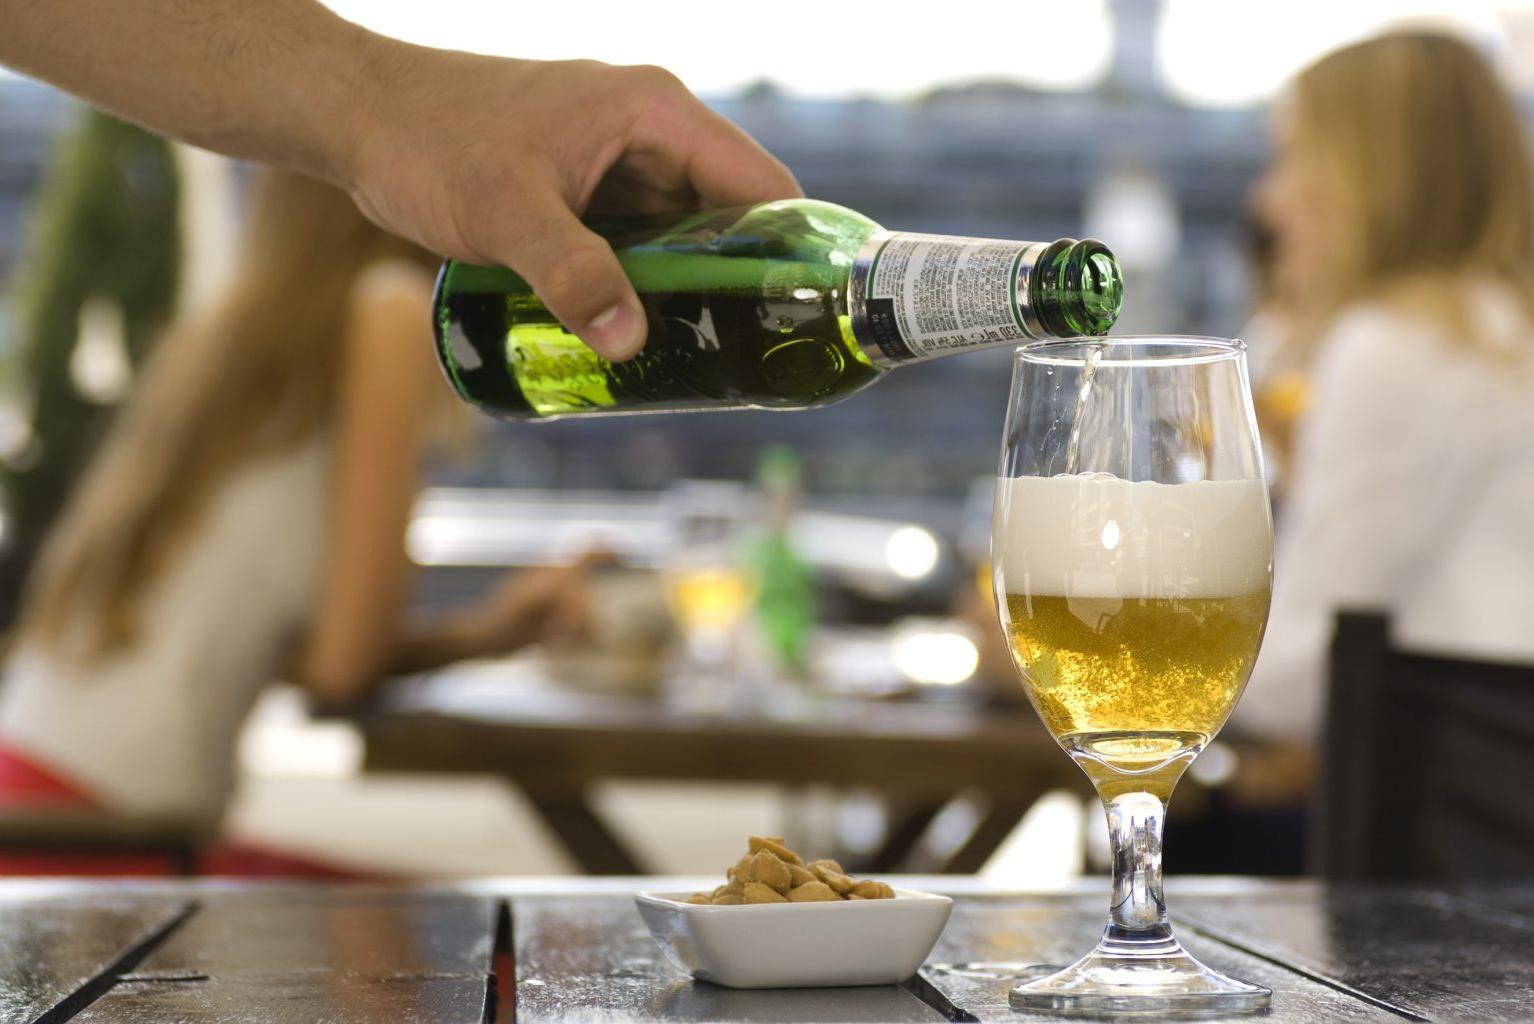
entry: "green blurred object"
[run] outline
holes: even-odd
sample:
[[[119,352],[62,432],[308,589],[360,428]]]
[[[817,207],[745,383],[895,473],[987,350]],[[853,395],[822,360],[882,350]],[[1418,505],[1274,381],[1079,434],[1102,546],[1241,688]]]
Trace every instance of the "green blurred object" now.
[[[809,641],[818,617],[816,581],[810,567],[793,548],[790,529],[800,501],[802,469],[798,455],[790,448],[775,446],[765,450],[758,461],[757,478],[763,515],[763,528],[750,547],[750,564],[756,583],[756,614],[766,646],[782,671],[800,679],[807,673]]]
[[[178,174],[170,144],[140,128],[88,108],[82,110],[78,123],[61,137],[30,217],[28,242],[9,289],[15,313],[15,331],[3,370],[5,394],[30,427],[0,462],[6,513],[5,551],[0,558],[0,625],[10,625],[27,569],[116,410],[130,375],[121,371],[139,366],[174,309],[181,258]],[[97,350],[77,354],[77,343],[88,334]]]

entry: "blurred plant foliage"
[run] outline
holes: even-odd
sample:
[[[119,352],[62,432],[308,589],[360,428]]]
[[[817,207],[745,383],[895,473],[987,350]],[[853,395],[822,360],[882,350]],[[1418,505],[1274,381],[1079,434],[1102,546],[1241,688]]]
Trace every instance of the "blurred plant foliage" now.
[[[133,374],[173,311],[180,265],[179,184],[173,150],[165,140],[95,110],[82,109],[78,122],[61,136],[29,223],[29,236],[10,287],[16,332],[0,382],[6,406],[0,424],[0,478],[5,500],[5,551],[0,557],[0,621],[9,624],[26,570],[131,383]]]

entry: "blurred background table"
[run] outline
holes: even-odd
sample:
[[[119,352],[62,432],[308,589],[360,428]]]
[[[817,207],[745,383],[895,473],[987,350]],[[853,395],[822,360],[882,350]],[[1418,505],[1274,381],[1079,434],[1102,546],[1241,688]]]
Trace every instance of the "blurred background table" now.
[[[1106,881],[1090,880],[1068,891],[1048,894],[994,891],[961,878],[896,879],[898,884],[950,890],[957,902],[948,928],[919,974],[898,986],[738,992],[690,980],[667,963],[644,929],[631,898],[635,890],[689,888],[699,879],[489,880],[448,889],[234,885],[226,883],[0,882],[0,1024],[76,1021],[98,1024],[178,1020],[381,1024],[588,1021],[1035,1021],[1049,1019],[1010,1010],[1006,997],[1021,970],[1065,961],[1089,947],[1102,923]],[[1171,903],[1179,932],[1191,950],[1218,968],[1269,986],[1275,995],[1266,1021],[1527,1021],[1534,998],[1534,884],[1458,889],[1270,883],[1228,878],[1174,880]]]
[[[518,786],[581,868],[592,874],[642,874],[643,866],[588,799],[593,782],[617,779],[748,782],[874,790],[886,796],[893,810],[884,842],[857,866],[859,870],[888,872],[900,864],[941,809],[959,795],[980,796],[986,807],[971,835],[949,856],[942,870],[969,873],[984,863],[1038,797],[1054,788],[1083,788],[1079,772],[1048,737],[1030,708],[993,709],[967,702],[910,702],[821,697],[740,716],[677,713],[655,698],[577,693],[516,678],[511,665],[465,667],[397,681],[357,721],[365,747],[364,770],[495,774]]]

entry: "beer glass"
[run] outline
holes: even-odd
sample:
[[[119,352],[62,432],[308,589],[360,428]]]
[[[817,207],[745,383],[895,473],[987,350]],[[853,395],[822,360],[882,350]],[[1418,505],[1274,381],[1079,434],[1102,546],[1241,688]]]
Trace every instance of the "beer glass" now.
[[[1013,989],[1015,1007],[1080,1015],[1240,1013],[1266,1007],[1269,990],[1224,976],[1193,959],[1172,935],[1161,890],[1161,840],[1166,804],[1178,778],[1225,722],[1249,676],[1266,623],[1271,587],[1272,525],[1242,343],[1204,338],[1125,337],[1038,342],[1017,349],[994,507],[991,562],[998,609],[1022,683],[1050,732],[1093,782],[1108,815],[1113,865],[1109,923],[1096,949],[1070,967]]]
[[[675,710],[703,714],[750,710],[755,697],[741,682],[738,662],[740,631],[756,597],[754,584],[742,562],[742,534],[747,497],[740,485],[714,481],[683,481],[667,496],[675,526],[675,546],[662,560],[661,573],[664,595],[682,640],[679,660],[667,674],[665,698]]]

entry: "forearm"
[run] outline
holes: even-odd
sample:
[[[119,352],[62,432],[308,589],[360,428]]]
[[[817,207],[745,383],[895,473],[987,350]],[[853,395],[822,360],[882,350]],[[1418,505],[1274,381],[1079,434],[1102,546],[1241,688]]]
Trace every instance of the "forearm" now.
[[[504,654],[517,644],[502,631],[489,626],[472,610],[464,610],[426,622],[414,623],[403,630],[391,649],[386,674],[393,675],[423,672],[455,662]]]
[[[736,206],[800,194],[791,174],[741,131],[705,107],[674,76],[653,67],[614,67],[590,61],[539,62],[496,58],[416,46],[368,32],[333,15],[314,0],[0,0],[0,60],[165,134],[236,156],[281,163],[344,187],[366,216],[387,230],[446,257],[506,266],[520,274],[568,329],[609,359],[627,360],[641,349],[647,329],[639,300],[610,246],[578,219],[591,205],[614,213]]]
[[[494,629],[471,610],[448,614],[432,621],[405,626],[380,649],[369,651],[354,650],[349,657],[302,657],[293,669],[294,680],[309,692],[320,707],[340,709],[353,706],[364,700],[382,681],[391,677],[429,671],[452,663],[503,654],[519,644],[502,630]]]
[[[233,156],[277,162],[342,183],[348,178],[363,106],[370,98],[370,58],[389,43],[338,17],[311,0],[0,0],[0,62],[166,135]]]

